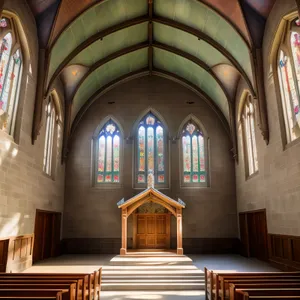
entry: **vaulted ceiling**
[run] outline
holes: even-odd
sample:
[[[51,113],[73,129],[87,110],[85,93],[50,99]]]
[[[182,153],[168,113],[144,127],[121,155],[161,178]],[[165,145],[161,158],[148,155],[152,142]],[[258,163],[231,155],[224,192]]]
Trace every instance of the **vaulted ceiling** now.
[[[79,118],[97,95],[120,81],[133,76],[145,74],[167,76],[190,86],[201,94],[224,120],[230,123],[230,113],[239,79],[243,78],[247,83],[251,91],[255,94],[251,53],[253,46],[258,44],[264,28],[257,26],[257,16],[262,20],[266,20],[275,0],[228,0],[225,5],[223,0],[79,0],[28,0],[39,26],[40,47],[47,49],[47,75],[45,89],[45,95],[50,91],[57,78],[61,78],[65,87],[65,94],[71,106],[70,118],[71,122]]]

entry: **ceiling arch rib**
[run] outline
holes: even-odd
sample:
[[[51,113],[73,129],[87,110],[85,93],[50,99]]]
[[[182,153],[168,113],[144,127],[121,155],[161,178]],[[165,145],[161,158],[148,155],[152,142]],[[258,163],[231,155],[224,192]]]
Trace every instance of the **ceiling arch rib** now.
[[[174,73],[182,77],[196,85],[206,93],[216,104],[220,109],[229,123],[230,118],[228,104],[228,100],[226,92],[219,81],[210,70],[206,64],[188,54],[185,54],[169,46],[165,46],[160,44],[153,44],[154,50],[154,67],[170,72]],[[110,81],[124,74],[124,70],[128,70],[133,71],[147,66],[148,57],[147,52],[146,45],[140,44],[113,54],[110,58],[106,58],[105,60],[101,60],[84,76],[75,92],[73,100],[72,122],[80,109],[89,98],[97,91],[98,87],[106,84]],[[137,52],[144,53],[135,57]],[[140,65],[136,66],[139,61],[144,63]],[[114,66],[119,63],[119,69]],[[111,69],[116,72],[109,73]],[[128,67],[131,63],[134,67]],[[180,56],[179,54],[186,56],[184,57]],[[141,60],[142,55],[145,57]]]
[[[148,4],[148,0],[110,0],[100,2],[86,10],[71,23],[65,31],[63,31],[52,47],[50,53],[49,74],[48,81],[59,66],[67,57],[74,50],[85,41],[92,36],[104,30],[126,21],[147,15]]]
[[[200,1],[192,0],[155,0],[154,5],[154,12],[155,16],[163,17],[188,26],[202,32],[214,40],[231,54],[243,68],[248,77],[253,83],[251,60],[249,49],[246,42],[230,23],[229,23],[218,13]]]
[[[155,68],[170,72],[179,75],[187,81],[192,83],[208,95],[216,104],[223,113],[229,123],[230,118],[228,100],[223,90],[219,84],[211,74],[206,70],[190,60],[177,54],[158,48],[154,48],[154,66]]]
[[[148,25],[144,18],[140,18],[133,21],[128,21],[124,23],[105,30],[96,34],[80,45],[67,57],[54,73],[50,81],[49,86],[62,71],[66,67],[75,64],[82,65],[91,67],[92,63],[120,49],[125,46],[143,42],[147,40],[147,31]],[[208,37],[193,29],[175,22],[160,18],[157,18],[154,24],[154,40],[169,45],[173,45],[177,48],[195,56],[203,61],[210,67],[220,64],[228,64],[236,67],[248,82],[247,78],[242,69],[235,60],[226,50],[220,52],[219,46]]]
[[[80,109],[84,104],[100,87],[104,86],[117,78],[132,72],[148,67],[148,48],[143,48],[138,50],[128,53],[111,60],[106,63],[102,65],[87,76],[78,89],[73,99],[71,121],[72,123]]]
[[[76,115],[71,125],[70,135],[72,136],[75,130],[81,119],[90,106],[94,103],[94,101],[104,94],[109,91],[113,88],[119,85],[134,79],[150,75],[149,74],[149,68],[142,68],[142,69],[134,71],[116,78],[110,82],[103,86],[98,89],[84,104],[80,109]],[[214,101],[211,100],[207,94],[197,87],[197,86],[176,74],[167,71],[154,68],[152,75],[162,77],[175,82],[189,89],[200,96],[213,110],[216,114],[222,123],[229,137],[231,138],[230,128],[228,123],[223,114]]]

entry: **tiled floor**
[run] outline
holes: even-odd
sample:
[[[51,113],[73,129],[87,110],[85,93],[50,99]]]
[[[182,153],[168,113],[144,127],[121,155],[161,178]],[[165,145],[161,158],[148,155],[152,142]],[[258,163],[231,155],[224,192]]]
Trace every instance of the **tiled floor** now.
[[[101,266],[108,270],[114,269],[116,260],[118,264],[118,268],[123,267],[124,269],[141,268],[140,261],[138,259],[136,263],[134,261],[128,265],[128,260],[122,264],[119,258],[114,255],[66,255],[56,258],[43,261],[26,270],[26,272],[92,272]],[[195,267],[196,267],[203,271],[204,266],[208,267],[209,269],[239,271],[278,271],[278,270],[263,262],[253,259],[249,259],[236,255],[189,255],[187,260],[191,259]],[[192,300],[201,299],[205,299],[204,295],[204,291],[196,290],[183,291],[179,290],[175,291],[169,291],[166,290],[162,291],[101,291],[101,299],[107,300],[140,299],[159,299],[163,300],[176,299],[180,300],[187,299]],[[172,269],[172,262],[167,261],[162,264]],[[144,268],[149,268],[146,264]],[[160,268],[160,266],[156,266],[156,268]]]

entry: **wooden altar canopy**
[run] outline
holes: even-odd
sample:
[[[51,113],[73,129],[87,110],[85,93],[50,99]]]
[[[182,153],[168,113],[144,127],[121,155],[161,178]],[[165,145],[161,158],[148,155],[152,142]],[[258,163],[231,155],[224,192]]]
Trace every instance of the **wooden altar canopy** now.
[[[153,202],[161,205],[167,209],[171,213],[175,216],[177,223],[177,254],[183,255],[182,240],[182,210],[187,205],[180,199],[177,201],[163,194],[153,187],[150,187],[145,190],[137,195],[125,201],[124,199],[123,199],[117,203],[118,207],[122,210],[121,213],[122,235],[122,243],[120,251],[120,255],[126,255],[127,251],[127,220],[130,215],[139,207],[144,204],[148,202]]]

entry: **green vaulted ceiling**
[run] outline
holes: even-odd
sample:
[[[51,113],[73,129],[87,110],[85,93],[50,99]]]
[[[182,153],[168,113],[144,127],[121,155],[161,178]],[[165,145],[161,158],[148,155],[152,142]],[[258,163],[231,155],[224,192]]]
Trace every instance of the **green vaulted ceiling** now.
[[[47,91],[49,91],[56,78],[61,77],[68,91],[67,95],[72,106],[70,119],[72,123],[77,115],[84,110],[95,96],[111,83],[115,83],[133,72],[144,72],[148,70],[149,74],[167,73],[198,89],[230,123],[230,104],[235,87],[241,75],[252,89],[252,74],[250,53],[248,43],[232,24],[225,19],[215,10],[198,0],[153,0],[153,2],[146,0],[103,0],[90,5],[86,10],[77,15],[58,37],[49,50],[48,63]]]

